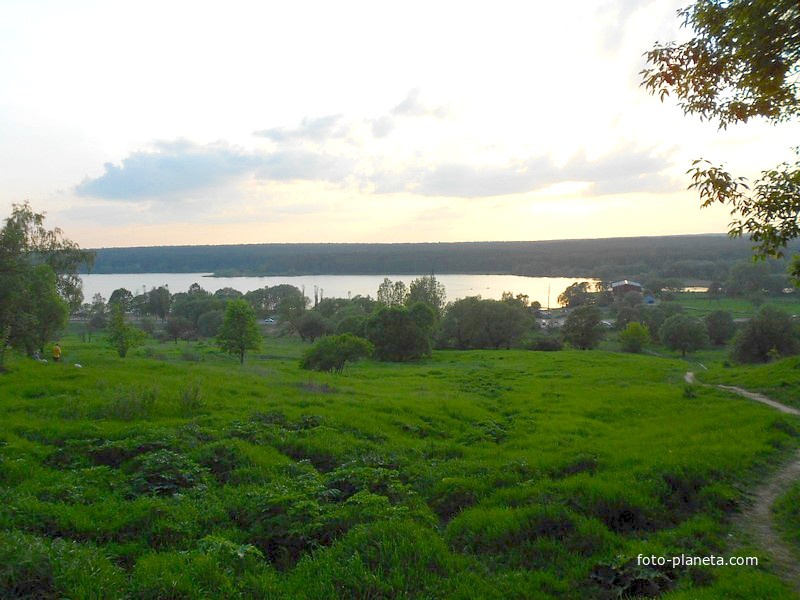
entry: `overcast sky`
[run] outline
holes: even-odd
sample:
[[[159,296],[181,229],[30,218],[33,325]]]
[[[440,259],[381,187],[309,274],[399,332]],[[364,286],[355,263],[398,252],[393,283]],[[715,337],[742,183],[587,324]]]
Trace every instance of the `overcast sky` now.
[[[725,208],[700,210],[696,194],[686,191],[691,160],[702,156],[749,177],[790,158],[800,130],[797,125],[746,124],[725,130],[684,115],[670,99],[663,104],[639,87],[644,52],[655,42],[685,38],[674,12],[686,2],[667,0],[573,0],[569,2],[329,1],[87,1],[0,0],[0,200],[4,217],[14,203],[27,200],[83,247],[279,242],[523,240],[723,232],[730,220]]]

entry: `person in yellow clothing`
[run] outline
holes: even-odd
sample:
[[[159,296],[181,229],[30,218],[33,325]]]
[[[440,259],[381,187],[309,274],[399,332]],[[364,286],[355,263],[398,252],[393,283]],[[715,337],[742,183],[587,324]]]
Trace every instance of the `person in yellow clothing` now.
[[[59,362],[61,358],[61,353],[62,353],[60,345],[56,343],[53,348],[52,353],[52,357],[54,361],[55,362]]]

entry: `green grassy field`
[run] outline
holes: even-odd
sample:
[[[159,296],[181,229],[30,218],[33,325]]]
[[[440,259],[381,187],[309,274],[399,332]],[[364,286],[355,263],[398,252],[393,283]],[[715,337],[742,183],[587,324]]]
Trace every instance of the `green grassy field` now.
[[[750,318],[758,311],[758,306],[754,305],[749,298],[737,298],[721,297],[715,300],[704,293],[683,292],[674,294],[674,301],[683,306],[686,313],[693,316],[701,317],[716,310],[725,310],[731,312],[735,319],[745,319]],[[773,305],[790,314],[800,314],[800,299],[796,294],[780,296],[769,296],[764,298],[763,303]]]
[[[729,544],[730,517],[743,500],[744,491],[797,444],[797,421],[757,404],[699,386],[687,391],[682,381],[685,361],[605,352],[444,351],[423,362],[409,364],[359,363],[340,376],[302,372],[297,365],[303,344],[273,338],[243,366],[203,344],[156,344],[136,349],[124,361],[100,344],[81,343],[75,337],[64,340],[64,364],[44,364],[12,355],[0,386],[0,597],[194,598],[198,597],[357,598],[612,598],[646,592],[670,598],[788,598],[794,596],[764,567],[647,568],[636,564],[637,555],[745,555],[756,551]]]
[[[771,363],[756,365],[738,365],[733,367],[724,362],[720,363],[708,362],[709,368],[707,372],[699,371],[698,375],[703,382],[718,384],[735,385],[753,391],[762,393],[773,399],[795,407],[800,407],[800,356],[794,356]]]

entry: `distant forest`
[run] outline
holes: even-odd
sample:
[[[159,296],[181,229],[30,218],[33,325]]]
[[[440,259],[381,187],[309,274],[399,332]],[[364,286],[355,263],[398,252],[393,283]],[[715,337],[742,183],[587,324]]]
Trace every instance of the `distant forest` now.
[[[722,235],[677,236],[519,242],[399,243],[395,244],[323,244],[319,243],[141,247],[97,249],[93,273],[208,272],[219,276],[400,274],[451,273],[474,274],[509,274],[533,276],[595,277],[602,279],[630,277],[647,274],[688,279],[708,280],[723,277],[732,263],[751,257],[751,242],[746,239],[732,239]]]

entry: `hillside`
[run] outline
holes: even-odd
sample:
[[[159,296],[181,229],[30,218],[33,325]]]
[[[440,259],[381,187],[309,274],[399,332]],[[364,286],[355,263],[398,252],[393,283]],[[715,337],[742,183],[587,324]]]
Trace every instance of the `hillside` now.
[[[91,591],[105,598],[278,597],[610,598],[633,592],[667,593],[669,598],[790,598],[792,594],[763,567],[637,567],[637,555],[751,555],[754,551],[729,545],[730,514],[744,501],[744,488],[798,442],[792,421],[762,406],[704,387],[686,395],[682,381],[684,361],[606,352],[436,351],[431,359],[412,364],[358,363],[341,376],[305,373],[296,366],[304,344],[274,337],[242,367],[206,344],[147,344],[122,360],[102,343],[83,343],[73,336],[64,340],[64,364],[43,364],[15,355],[0,380],[0,555],[0,596],[25,590],[31,597],[85,597]]]

